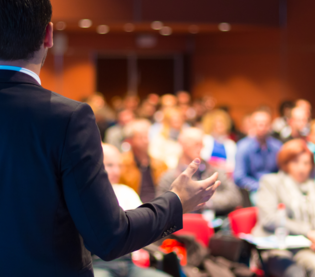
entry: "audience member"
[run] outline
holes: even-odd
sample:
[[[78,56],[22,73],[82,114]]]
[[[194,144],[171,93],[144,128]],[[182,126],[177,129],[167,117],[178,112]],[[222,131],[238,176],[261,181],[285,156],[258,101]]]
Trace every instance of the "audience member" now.
[[[186,91],[178,91],[176,94],[177,98],[178,106],[183,106],[190,105],[191,101],[191,98],[190,94]]]
[[[283,101],[280,105],[279,109],[279,113],[280,117],[277,118],[273,121],[272,126],[272,130],[276,137],[282,138],[280,137],[284,136],[280,134],[285,133],[287,133],[289,128],[289,121],[291,116],[291,112],[292,110],[295,106],[294,102],[290,101]]]
[[[266,111],[262,110],[258,110],[252,114],[252,125],[255,136],[253,137],[247,137],[238,142],[238,147],[236,157],[236,164],[234,174],[234,178],[235,182],[239,187],[248,191],[251,193],[251,202],[255,205],[255,194],[259,187],[259,181],[262,176],[269,173],[273,173],[278,171],[278,167],[276,161],[277,154],[281,146],[281,142],[269,135],[271,128],[271,115]]]
[[[139,105],[140,101],[139,97],[136,95],[128,95],[124,98],[123,102],[124,108],[125,109],[132,111],[134,113],[136,113],[137,110]]]
[[[162,128],[159,134],[154,135],[150,135],[151,139],[149,148],[149,152],[151,156],[157,159],[164,161],[168,168],[174,168],[177,166],[178,160],[181,154],[181,147],[178,142],[178,137],[182,129],[188,126],[184,126],[184,119],[180,109],[176,108],[169,108],[164,110],[164,117],[163,121]]]
[[[280,134],[280,139],[284,142],[286,142],[292,139],[299,138],[304,138],[308,135],[309,129],[309,113],[306,109],[299,107],[294,107],[291,112],[291,116],[289,120],[289,128],[286,129],[285,128],[286,132],[282,131]]]
[[[192,106],[194,108],[196,115],[195,114],[194,125],[195,127],[202,128],[202,119],[204,115],[205,115],[207,111],[202,98],[198,98],[194,100]]]
[[[110,101],[111,106],[112,106],[116,113],[117,113],[121,110],[123,110],[123,99],[119,96],[115,96],[111,98]]]
[[[212,111],[215,107],[217,103],[217,100],[213,97],[209,95],[207,95],[202,98],[204,106],[205,106],[207,112],[208,112]],[[207,94],[206,92],[205,94]]]
[[[150,120],[150,122],[154,124],[156,121],[156,112],[158,112],[159,105],[160,101],[160,99],[159,95],[155,94],[149,94],[146,99],[142,102],[142,104],[139,109],[137,113],[138,117],[141,118],[145,118],[149,120]]]
[[[93,94],[87,98],[85,102],[90,105],[94,113],[96,121],[96,123],[100,131],[101,137],[103,141],[104,139],[105,131],[114,124],[116,120],[116,116],[114,111],[107,104],[103,94],[99,93],[95,93]]]
[[[120,206],[125,210],[135,209],[142,204],[136,192],[127,186],[119,184],[122,163],[121,159],[121,155],[118,149],[111,145],[105,144],[103,145],[104,161],[104,166],[115,193]],[[95,256],[93,258],[94,277],[170,277],[169,275],[151,268],[142,268],[138,267],[132,262],[131,255],[129,254],[112,261],[106,262]]]
[[[314,156],[315,154],[315,120],[312,120],[310,126],[310,132],[308,136],[307,137],[308,147],[313,154]]]
[[[202,122],[204,131],[206,135],[204,137],[204,147],[202,151],[202,158],[211,164],[224,169],[231,173],[233,172],[235,166],[235,162],[236,146],[235,142],[229,139],[229,133],[231,126],[231,120],[229,116],[225,111],[221,110],[215,110],[205,115]]]
[[[252,121],[252,114],[248,114],[244,116],[241,123],[240,132],[240,140],[246,137],[254,137],[255,135],[253,126]]]
[[[139,108],[137,112],[137,116],[140,118],[144,118],[149,120],[152,123],[154,123],[155,119],[154,118],[155,112],[157,111],[156,109],[157,107],[147,99],[143,101]]]
[[[310,102],[304,99],[299,99],[295,102],[295,106],[300,108],[304,110],[307,114],[309,120],[311,119],[312,115],[312,107]]]
[[[126,139],[130,144],[131,150],[122,154],[122,159],[123,161],[120,182],[134,189],[140,196],[142,202],[147,202],[155,198],[155,188],[161,175],[167,170],[167,166],[160,160],[150,157],[148,152],[149,142],[148,133],[151,125],[149,121],[145,119],[138,119],[125,126],[124,130]]]
[[[194,174],[193,179],[200,180],[207,178],[216,172],[220,173],[218,178],[221,182],[221,185],[216,192],[212,199],[207,202],[205,207],[214,211],[220,215],[225,215],[241,204],[241,194],[231,179],[226,174],[224,170],[216,169],[204,161],[203,160],[196,173]],[[169,190],[171,184],[187,167],[193,157],[200,157],[200,153],[203,146],[203,133],[200,129],[194,128],[188,128],[183,130],[179,138],[179,142],[182,146],[183,152],[179,160],[177,168],[167,171],[161,178],[157,190],[157,196],[161,195]]]
[[[315,276],[315,237],[315,182],[310,178],[310,174],[314,166],[314,159],[313,155],[308,149],[305,141],[301,139],[294,139],[284,144],[279,153],[278,158],[278,163],[281,171],[276,174],[270,174],[266,175],[261,179],[258,193],[257,204],[259,211],[258,221],[253,231],[254,236],[266,236],[274,234],[275,230],[279,223],[279,219],[277,215],[277,208],[280,203],[285,205],[286,216],[285,227],[290,235],[303,235],[309,238],[313,244],[310,249],[298,249],[291,251],[269,251],[267,264],[270,274],[275,277],[288,276],[292,277],[301,276],[307,276],[307,271],[311,276]]]
[[[148,101],[157,107],[160,103],[160,96],[158,94],[152,93],[148,95],[147,98]]]
[[[126,126],[126,125],[134,120],[134,115],[132,111],[126,109],[119,112],[118,113],[118,124],[109,128],[106,132],[105,135],[105,141],[109,144],[113,145],[122,151],[121,147],[123,142],[125,138],[124,133],[124,126]]]
[[[184,117],[185,122],[191,126],[194,124],[195,116],[196,118],[196,113],[195,109],[191,106],[191,96],[188,92],[184,91],[178,91],[177,94],[178,106],[182,113]]]
[[[165,111],[171,108],[176,108],[177,104],[177,99],[174,95],[168,94],[166,94],[161,97],[161,105],[159,110],[154,114],[154,118],[155,122],[151,127],[149,135],[150,139],[154,138],[160,134],[160,133],[163,128],[163,120],[165,120]]]
[[[161,106],[162,110],[166,108],[169,108],[176,107],[177,103],[177,99],[175,95],[170,94],[166,94],[161,97]]]

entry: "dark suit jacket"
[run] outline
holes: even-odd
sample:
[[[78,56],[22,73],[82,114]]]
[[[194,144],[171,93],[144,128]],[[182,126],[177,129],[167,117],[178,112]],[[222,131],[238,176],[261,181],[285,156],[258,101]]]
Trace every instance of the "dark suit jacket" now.
[[[54,277],[93,276],[90,251],[105,260],[110,260],[145,246],[181,228],[182,224],[182,206],[177,196],[172,191],[135,210],[125,212],[120,208],[104,168],[100,136],[91,107],[86,104],[70,100],[55,93],[44,89],[31,77],[23,73],[0,70],[0,250],[0,276],[9,276]]]

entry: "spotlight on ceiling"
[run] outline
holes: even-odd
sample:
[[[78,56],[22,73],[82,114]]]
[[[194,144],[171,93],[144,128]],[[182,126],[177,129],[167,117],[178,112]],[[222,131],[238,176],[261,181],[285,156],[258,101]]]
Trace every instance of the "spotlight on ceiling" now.
[[[151,28],[154,30],[161,30],[163,27],[163,23],[160,21],[155,21],[151,23]]]
[[[92,21],[89,19],[83,19],[79,21],[79,27],[84,28],[90,28],[92,25]]]
[[[218,26],[219,30],[223,32],[227,32],[231,30],[231,25],[228,23],[220,23]]]
[[[58,31],[63,31],[66,27],[66,23],[62,21],[58,21],[60,22],[57,22],[55,26]]]
[[[100,34],[106,34],[108,33],[110,29],[108,25],[99,25],[97,28],[97,32]]]
[[[160,34],[164,36],[168,36],[172,34],[172,28],[167,26],[163,26],[161,30],[160,29]]]

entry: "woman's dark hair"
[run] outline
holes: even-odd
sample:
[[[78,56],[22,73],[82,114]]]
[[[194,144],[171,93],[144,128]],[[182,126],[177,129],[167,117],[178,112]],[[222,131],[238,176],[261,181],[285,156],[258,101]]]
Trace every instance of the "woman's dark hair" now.
[[[0,60],[12,61],[13,60],[26,60],[32,58],[34,53],[39,50],[44,40],[47,26],[51,20],[52,12],[52,8],[50,0],[0,0]]]
[[[285,110],[288,109],[293,109],[295,107],[295,103],[293,101],[289,101],[288,100],[281,102],[281,103],[279,107],[279,113],[281,117],[282,115],[282,118],[285,114]]]

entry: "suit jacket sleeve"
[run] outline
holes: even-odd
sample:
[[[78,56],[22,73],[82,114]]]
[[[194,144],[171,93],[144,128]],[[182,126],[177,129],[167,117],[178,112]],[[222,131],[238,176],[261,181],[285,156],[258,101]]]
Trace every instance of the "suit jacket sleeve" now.
[[[68,209],[75,224],[84,241],[86,248],[104,260],[111,260],[141,248],[153,242],[182,228],[182,207],[179,199],[175,193],[168,192],[149,203],[145,204],[134,210],[124,212],[120,207],[104,168],[100,135],[96,125],[94,116],[90,106],[80,103],[70,117],[64,143],[63,152],[60,163],[63,189],[65,199]]]

